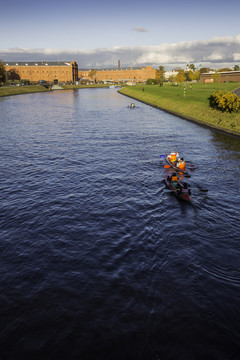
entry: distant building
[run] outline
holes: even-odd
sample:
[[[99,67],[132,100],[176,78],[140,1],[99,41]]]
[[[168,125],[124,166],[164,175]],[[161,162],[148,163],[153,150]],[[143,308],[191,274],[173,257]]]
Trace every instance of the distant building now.
[[[122,68],[99,69],[95,69],[96,73],[92,79],[89,75],[90,69],[79,69],[78,74],[79,78],[88,78],[89,80],[93,80],[97,82],[104,82],[108,83],[113,82],[111,83],[118,82],[126,83],[128,82],[133,83],[146,82],[149,78],[156,79],[156,70],[150,66],[146,66],[148,67],[144,67],[134,68],[136,67]],[[120,66],[120,63],[117,64]]]
[[[164,74],[164,78],[165,80],[169,80],[170,77],[175,77],[178,73],[178,71],[173,70],[171,71],[165,71]]]
[[[39,61],[41,62],[8,62],[4,63],[5,69],[6,71],[13,70],[19,75],[21,81],[23,79],[28,79],[31,83],[36,83],[40,80],[44,80],[50,83],[62,83],[60,82],[69,83],[75,83],[78,79],[78,66],[75,61],[69,62],[63,62],[59,61],[55,62]]]
[[[215,72],[212,71],[208,73],[201,73],[200,76],[200,82],[205,83],[212,83],[216,81],[223,83],[226,82],[240,82],[240,71],[237,71]]]

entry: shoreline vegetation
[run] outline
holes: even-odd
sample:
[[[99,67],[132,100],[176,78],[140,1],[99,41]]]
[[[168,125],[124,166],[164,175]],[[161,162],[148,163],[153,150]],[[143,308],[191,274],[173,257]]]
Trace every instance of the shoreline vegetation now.
[[[209,84],[197,83],[177,84],[179,85],[164,83],[163,86],[155,85],[145,85],[145,84],[130,86],[122,86],[118,93],[139,101],[190,121],[240,138],[240,111],[236,113],[228,113],[213,109],[209,105],[209,98],[215,91],[224,90],[233,92],[235,89],[240,88],[240,83],[215,83]],[[6,96],[38,92],[45,92],[52,91],[41,85],[26,85],[24,86],[18,86],[0,87],[0,96]],[[109,85],[99,84],[93,85],[61,85],[62,90],[75,90],[87,88],[98,88],[109,87]]]
[[[0,97],[5,96],[17,95],[30,93],[41,92],[48,92],[53,90],[40,85],[25,85],[23,86],[4,86],[0,87]],[[87,88],[96,88],[109,87],[109,85],[99,84],[93,85],[60,85],[61,89],[58,90],[71,90]]]
[[[234,113],[229,113],[214,109],[209,106],[209,98],[215,91],[224,90],[232,92],[240,87],[240,83],[217,83],[207,84],[199,83],[191,84],[183,85],[164,84],[163,86],[155,85],[144,85],[126,86],[119,90],[119,93],[167,112],[203,126],[212,128],[221,132],[227,133],[240,138],[240,112]]]

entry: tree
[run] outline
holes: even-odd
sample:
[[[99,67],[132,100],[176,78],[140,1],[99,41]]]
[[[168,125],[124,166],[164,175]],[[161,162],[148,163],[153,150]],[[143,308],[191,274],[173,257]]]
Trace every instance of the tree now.
[[[234,71],[239,71],[240,69],[240,67],[237,65],[234,66]]]
[[[221,74],[220,73],[216,71],[213,75],[214,82],[220,82],[221,76]]]
[[[189,70],[191,71],[185,71],[185,77],[186,81],[192,81],[193,79],[194,74],[193,71]]]
[[[196,69],[194,64],[189,64],[189,68],[194,72]]]
[[[221,72],[225,72],[232,71],[232,69],[228,68],[222,68],[217,71]]]
[[[6,81],[5,68],[3,63],[0,59],[0,83],[3,82],[5,82]]]
[[[193,75],[193,79],[191,80],[199,80],[200,78],[200,71],[198,70],[196,71],[195,71]]]
[[[92,68],[89,72],[88,74],[91,79],[93,80],[94,79],[96,83],[96,77],[97,71],[96,70]]]
[[[174,82],[175,80],[175,76],[174,75],[170,75],[168,79],[169,82]]]
[[[175,75],[175,80],[176,82],[180,82],[181,83],[185,81],[185,75],[184,70],[180,70],[176,76]]]
[[[159,70],[156,70],[156,79],[157,79],[159,84],[161,85],[159,86],[162,86],[164,81],[164,75],[165,71],[164,66],[159,66]]]
[[[16,80],[20,80],[20,76],[18,72],[14,69],[11,69],[7,71],[7,76],[8,80],[14,81]]]
[[[204,67],[202,68],[200,68],[200,74],[204,73],[208,73],[210,70],[210,68]]]

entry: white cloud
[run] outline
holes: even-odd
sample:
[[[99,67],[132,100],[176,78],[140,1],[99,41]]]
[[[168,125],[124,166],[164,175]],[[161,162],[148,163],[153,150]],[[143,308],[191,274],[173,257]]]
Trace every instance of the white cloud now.
[[[142,66],[149,65],[156,66],[163,65],[170,68],[174,66],[188,63],[203,64],[207,63],[215,65],[230,64],[240,60],[240,35],[229,37],[217,37],[209,40],[172,43],[164,43],[157,45],[129,47],[115,46],[111,48],[101,48],[88,50],[80,49],[20,49],[16,48],[12,49],[0,50],[0,59],[7,61],[39,61],[43,59],[47,61],[66,60],[70,61],[75,60],[78,62],[79,68],[98,67],[116,67],[119,59],[122,66]]]
[[[240,61],[240,53],[237,53],[233,54],[233,57],[235,61]]]
[[[141,32],[147,32],[148,30],[146,28],[142,27],[136,27],[132,29],[132,31]]]

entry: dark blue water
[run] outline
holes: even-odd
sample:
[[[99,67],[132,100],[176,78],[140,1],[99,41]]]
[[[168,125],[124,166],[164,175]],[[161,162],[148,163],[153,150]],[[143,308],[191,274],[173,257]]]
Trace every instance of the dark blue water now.
[[[239,188],[240,180],[240,140],[214,132],[140,103],[133,109],[128,108],[131,100],[110,89],[88,89],[79,91],[57,92],[0,98],[0,152],[1,156],[0,255],[0,359],[7,359],[90,359],[139,359],[184,360],[189,359],[234,360],[240,357],[240,215]],[[197,166],[188,179],[192,189],[193,205],[182,203],[165,189],[164,181],[164,162],[159,156],[174,149]]]

